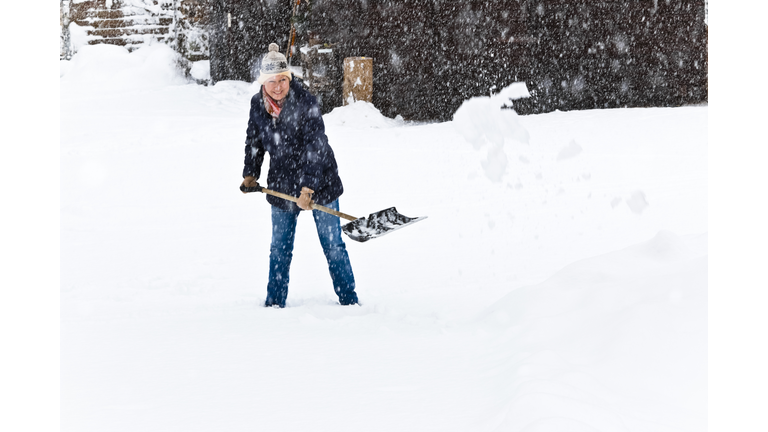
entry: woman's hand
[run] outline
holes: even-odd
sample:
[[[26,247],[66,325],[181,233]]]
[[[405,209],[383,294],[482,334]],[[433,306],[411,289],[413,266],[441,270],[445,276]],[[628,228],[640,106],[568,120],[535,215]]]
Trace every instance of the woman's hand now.
[[[312,210],[312,195],[314,191],[304,186],[301,191],[300,197],[298,198],[297,203],[298,207],[304,210]]]
[[[255,177],[251,176],[246,176],[243,181],[241,185],[241,186],[248,187],[256,187],[258,186],[258,182],[256,181]],[[244,195],[247,192],[243,191]]]

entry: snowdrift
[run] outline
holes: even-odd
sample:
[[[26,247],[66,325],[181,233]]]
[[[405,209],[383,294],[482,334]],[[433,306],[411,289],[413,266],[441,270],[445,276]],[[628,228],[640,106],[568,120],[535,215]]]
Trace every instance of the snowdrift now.
[[[500,338],[509,361],[493,374],[505,383],[508,403],[497,430],[665,430],[660,424],[675,430],[705,430],[707,395],[707,252],[706,236],[679,237],[669,232],[661,232],[651,240],[626,249],[571,264],[541,284],[515,290],[483,312],[480,321],[487,330],[503,334]]]

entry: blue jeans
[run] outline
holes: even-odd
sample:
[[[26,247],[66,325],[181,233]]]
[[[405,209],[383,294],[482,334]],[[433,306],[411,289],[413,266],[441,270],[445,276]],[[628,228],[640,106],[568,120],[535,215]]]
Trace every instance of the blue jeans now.
[[[265,306],[274,306],[285,307],[288,289],[290,265],[292,260],[296,224],[300,211],[286,211],[272,205],[272,237],[270,253],[269,279]],[[312,210],[313,215],[318,234],[329,268],[335,291],[342,305],[356,304],[358,300],[355,290],[355,282],[346,247],[342,239],[341,225],[338,217],[316,210]],[[325,206],[338,211],[339,207],[338,200]]]

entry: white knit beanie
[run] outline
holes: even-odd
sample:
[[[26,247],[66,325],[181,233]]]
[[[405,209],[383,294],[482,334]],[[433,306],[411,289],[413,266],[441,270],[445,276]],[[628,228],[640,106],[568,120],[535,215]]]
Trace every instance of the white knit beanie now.
[[[260,69],[260,74],[257,80],[260,84],[264,84],[268,80],[273,77],[279,75],[285,75],[291,80],[291,75],[285,55],[281,54],[279,51],[279,46],[275,43],[271,43],[269,46],[269,52],[262,58]]]

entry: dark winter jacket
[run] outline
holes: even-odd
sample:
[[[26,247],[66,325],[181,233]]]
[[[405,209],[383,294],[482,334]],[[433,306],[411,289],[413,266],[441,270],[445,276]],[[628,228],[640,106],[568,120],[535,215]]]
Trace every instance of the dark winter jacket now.
[[[278,118],[274,119],[266,110],[263,99],[263,89],[252,98],[246,141],[243,177],[252,176],[259,180],[265,151],[270,154],[270,163],[266,188],[298,197],[303,186],[315,191],[313,201],[321,205],[331,203],[343,193],[343,188],[334,154],[325,135],[324,124],[316,98],[303,87],[300,81],[294,77],[290,83],[290,90]],[[270,204],[286,210],[297,210],[298,206],[291,202],[268,194],[267,199]]]

